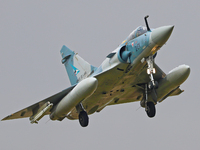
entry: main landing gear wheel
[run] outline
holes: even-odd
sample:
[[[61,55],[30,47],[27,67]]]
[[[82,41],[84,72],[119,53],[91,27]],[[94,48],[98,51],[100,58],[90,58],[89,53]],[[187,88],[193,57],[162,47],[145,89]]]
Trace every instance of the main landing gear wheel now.
[[[149,118],[150,117],[151,118],[155,116],[156,112],[155,106],[153,102],[147,102],[145,110]]]
[[[89,122],[89,119],[87,113],[88,112],[82,111],[79,113],[79,122],[82,127],[87,127]]]

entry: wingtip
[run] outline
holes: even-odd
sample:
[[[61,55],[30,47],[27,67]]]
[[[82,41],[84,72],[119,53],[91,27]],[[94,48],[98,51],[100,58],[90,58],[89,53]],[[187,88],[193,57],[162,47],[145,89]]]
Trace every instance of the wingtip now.
[[[7,120],[5,119],[8,117],[4,117],[6,118],[1,119],[1,121]]]
[[[8,116],[4,118],[0,121],[4,121],[7,120]]]
[[[10,119],[8,118],[14,115],[12,114],[10,115],[9,115],[2,119],[1,121],[8,120]]]

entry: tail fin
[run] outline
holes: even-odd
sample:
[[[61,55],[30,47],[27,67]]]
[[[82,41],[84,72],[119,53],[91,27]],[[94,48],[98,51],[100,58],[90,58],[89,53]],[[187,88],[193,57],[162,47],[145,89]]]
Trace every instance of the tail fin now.
[[[76,84],[77,83],[83,79],[84,79],[91,75],[96,69],[97,68],[91,65],[79,56],[79,55],[72,51],[64,45],[61,50],[60,52],[62,57],[62,63],[64,64],[68,74],[71,84],[72,85]]]

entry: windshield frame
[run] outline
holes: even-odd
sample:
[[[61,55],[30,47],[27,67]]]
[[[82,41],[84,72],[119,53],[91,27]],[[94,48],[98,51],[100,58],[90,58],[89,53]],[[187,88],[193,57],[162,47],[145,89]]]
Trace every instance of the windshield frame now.
[[[147,33],[147,28],[144,26],[140,26],[138,27],[129,34],[131,35],[128,36],[126,41],[128,42],[146,33]]]

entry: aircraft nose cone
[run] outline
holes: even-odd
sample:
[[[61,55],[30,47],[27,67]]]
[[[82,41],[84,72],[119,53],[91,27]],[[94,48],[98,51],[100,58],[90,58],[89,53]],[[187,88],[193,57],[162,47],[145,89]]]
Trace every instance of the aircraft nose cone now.
[[[162,26],[164,27],[160,27],[158,28],[153,30],[151,34],[151,38],[154,43],[160,46],[161,46],[166,43],[166,42],[170,36],[173,30],[174,26]]]

